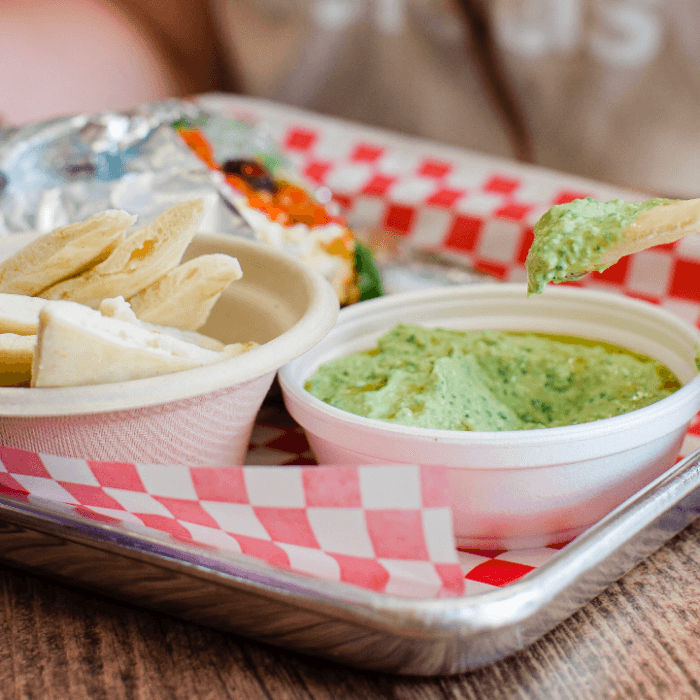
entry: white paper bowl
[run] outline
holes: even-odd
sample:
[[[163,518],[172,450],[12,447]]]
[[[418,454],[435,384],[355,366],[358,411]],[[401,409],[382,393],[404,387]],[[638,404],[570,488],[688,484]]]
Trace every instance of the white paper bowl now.
[[[208,253],[226,253],[239,258],[244,278],[231,284],[218,300],[205,326],[200,331],[227,343],[255,341],[261,345],[237,357],[177,373],[120,383],[62,388],[0,388],[0,445],[62,456],[124,462],[225,466],[243,464],[255,417],[278,368],[310,348],[328,332],[338,316],[338,301],[329,283],[301,262],[240,237],[199,233],[187,249],[185,259]]]
[[[700,340],[700,331],[658,307],[614,294],[569,287],[549,287],[544,294],[527,298],[524,284],[480,284],[399,294],[365,302],[342,310],[335,328],[320,342],[280,371],[279,378],[288,411],[305,429],[318,462],[345,464],[404,463],[447,466],[453,494],[454,527],[458,545],[477,548],[524,548],[564,542],[576,536],[673,464],[689,423],[700,408],[700,379],[695,363],[696,345]],[[377,337],[400,321],[447,328],[529,330],[586,337],[607,341],[652,356],[671,368],[684,387],[653,405],[623,415],[581,425],[522,431],[486,432],[418,429],[365,418],[331,407],[302,388],[321,363],[374,345]]]

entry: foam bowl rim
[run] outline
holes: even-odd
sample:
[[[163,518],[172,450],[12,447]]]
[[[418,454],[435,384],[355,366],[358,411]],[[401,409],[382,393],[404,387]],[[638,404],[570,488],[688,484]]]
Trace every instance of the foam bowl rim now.
[[[296,366],[306,361],[303,355],[281,367],[278,375],[281,387],[291,401],[305,406],[304,410],[311,412],[316,420],[329,423],[338,421],[389,438],[411,439],[425,443],[438,442],[455,445],[526,446],[531,447],[587,440],[629,431],[643,423],[650,423],[666,414],[673,405],[694,404],[700,402],[700,372],[673,394],[650,405],[624,414],[582,424],[525,430],[505,431],[457,431],[406,426],[360,416],[329,405],[307,392],[293,375]],[[364,317],[413,304],[429,306],[433,302],[455,299],[460,296],[523,294],[527,286],[519,283],[476,283],[436,289],[405,292],[369,301],[341,310],[331,335],[345,324],[357,321]],[[640,300],[608,292],[586,288],[560,287],[546,289],[545,294],[550,298],[577,298],[617,305],[621,309],[627,308],[650,313],[670,324],[688,336],[693,335],[700,349],[700,331],[664,309]],[[650,435],[648,442],[656,438]]]

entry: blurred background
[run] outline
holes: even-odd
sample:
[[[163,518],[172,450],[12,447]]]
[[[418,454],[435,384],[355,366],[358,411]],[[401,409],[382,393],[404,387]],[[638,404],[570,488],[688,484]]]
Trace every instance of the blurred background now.
[[[700,2],[691,0],[0,0],[0,125],[9,126],[67,114],[122,108],[166,97],[220,91],[257,96],[372,125],[585,176],[663,196],[700,197]]]

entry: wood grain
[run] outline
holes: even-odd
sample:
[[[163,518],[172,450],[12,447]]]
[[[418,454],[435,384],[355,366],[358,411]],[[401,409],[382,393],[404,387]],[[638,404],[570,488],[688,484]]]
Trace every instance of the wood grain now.
[[[16,570],[0,568],[0,698],[4,700],[65,699],[134,700],[220,700],[232,698],[250,700],[336,700],[345,698],[406,700],[507,699],[600,700],[618,698],[700,698],[700,523],[695,523],[552,632],[525,650],[500,662],[460,676],[432,679],[403,678],[349,669],[242,639],[138,608]]]

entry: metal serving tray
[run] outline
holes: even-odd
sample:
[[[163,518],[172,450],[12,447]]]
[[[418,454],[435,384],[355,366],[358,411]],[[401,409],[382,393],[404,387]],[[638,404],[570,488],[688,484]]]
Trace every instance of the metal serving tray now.
[[[48,502],[38,506],[0,495],[0,561],[28,569],[199,623],[362,668],[402,674],[435,676],[464,672],[504,657],[530,644],[577,610],[700,515],[700,450],[695,451],[570,544],[549,561],[514,584],[482,594],[439,600],[410,600],[369,591],[346,584],[322,581],[280,570],[245,556],[214,554],[202,548],[138,534],[107,525],[85,521]]]

